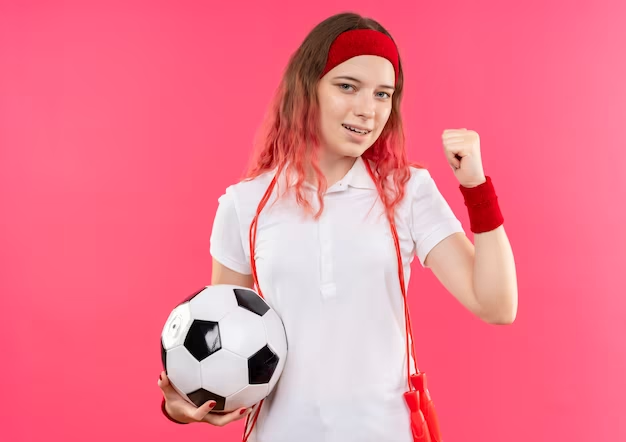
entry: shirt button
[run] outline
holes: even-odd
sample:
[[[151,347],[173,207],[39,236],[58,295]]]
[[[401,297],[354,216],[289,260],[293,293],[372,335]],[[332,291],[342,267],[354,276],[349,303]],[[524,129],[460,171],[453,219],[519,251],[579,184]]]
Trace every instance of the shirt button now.
[[[337,293],[336,286],[334,283],[327,283],[322,286],[321,290],[322,296],[326,299],[335,297]]]

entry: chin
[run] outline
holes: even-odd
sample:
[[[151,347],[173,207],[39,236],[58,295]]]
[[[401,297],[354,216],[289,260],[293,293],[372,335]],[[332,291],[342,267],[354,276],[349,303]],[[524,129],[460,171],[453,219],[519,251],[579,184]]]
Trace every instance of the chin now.
[[[349,150],[343,149],[338,152],[338,154],[344,157],[357,158],[362,155],[365,151],[361,150],[355,151],[357,150]]]
[[[363,155],[371,146],[372,145],[368,145],[368,146],[350,150],[348,154],[346,155],[348,156],[356,158]]]
[[[372,144],[368,143],[366,144],[358,145],[350,143],[342,143],[334,147],[336,148],[331,150],[337,154],[346,157],[356,158],[360,156],[370,148]]]

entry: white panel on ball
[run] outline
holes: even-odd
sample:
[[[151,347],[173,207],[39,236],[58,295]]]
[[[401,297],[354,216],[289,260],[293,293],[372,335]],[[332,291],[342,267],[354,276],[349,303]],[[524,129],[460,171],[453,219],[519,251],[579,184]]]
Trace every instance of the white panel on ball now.
[[[231,311],[238,307],[237,301],[232,290],[225,286],[216,286],[218,289],[213,288],[210,292],[210,296],[195,296],[190,302],[192,318],[200,320],[218,322]]]
[[[161,337],[162,339],[162,344],[166,351],[181,345],[183,345],[186,336],[192,322],[190,307],[189,303],[184,303],[173,309],[168,318],[163,328]]]
[[[250,357],[266,345],[266,338],[265,329],[261,317],[245,309],[239,307],[230,313],[219,322],[220,333],[222,348],[229,350],[236,354],[246,358]]]
[[[202,387],[206,390],[218,395],[225,397],[229,396],[240,390],[248,384],[248,364],[246,359],[227,350],[221,349],[202,361],[200,365],[202,380]]]
[[[233,411],[239,408],[248,407],[255,405],[262,400],[268,395],[268,384],[261,384],[257,385],[249,385],[233,395],[226,398],[225,410]]]
[[[181,391],[186,394],[190,393],[200,388],[202,384],[201,370],[201,366],[197,359],[190,354],[187,348],[182,345],[168,351],[166,358],[168,377],[174,385]]]
[[[263,323],[266,331],[267,339],[268,344],[281,359],[287,354],[287,344],[286,335],[283,324],[278,315],[274,310],[269,310],[262,318]]]

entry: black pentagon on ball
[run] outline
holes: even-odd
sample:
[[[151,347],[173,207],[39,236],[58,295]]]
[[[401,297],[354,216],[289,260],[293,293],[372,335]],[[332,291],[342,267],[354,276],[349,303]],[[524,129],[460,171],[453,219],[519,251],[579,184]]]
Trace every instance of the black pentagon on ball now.
[[[191,354],[199,361],[201,361],[221,349],[221,341],[219,327],[217,322],[198,320],[194,320],[189,329],[186,335],[184,345]]]
[[[163,369],[167,372],[166,357],[166,353],[167,353],[163,344],[163,340],[161,338],[161,356]]]
[[[249,384],[264,384],[269,382],[279,362],[279,357],[266,345],[260,350],[248,359],[248,364]]]
[[[266,302],[262,299],[259,295],[252,291],[247,289],[241,289],[235,288],[234,292],[239,306],[246,309],[255,314],[262,316],[270,309]]]
[[[187,394],[188,398],[198,407],[210,400],[214,400],[216,403],[215,407],[211,410],[219,411],[223,411],[225,406],[225,398],[221,396],[201,388],[191,393]]]

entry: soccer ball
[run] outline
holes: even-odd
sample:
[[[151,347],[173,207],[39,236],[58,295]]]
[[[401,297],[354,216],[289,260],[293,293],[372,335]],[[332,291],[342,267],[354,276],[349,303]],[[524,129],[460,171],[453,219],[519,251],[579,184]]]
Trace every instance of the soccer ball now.
[[[205,287],[188,297],[172,310],[163,328],[161,336],[161,352],[163,367],[175,390],[188,401],[198,407],[210,400],[216,401],[215,411],[229,412],[244,407],[251,407],[269,395],[276,385],[284,367],[287,354],[287,341],[284,326],[276,312],[256,293],[248,288],[223,284]]]

